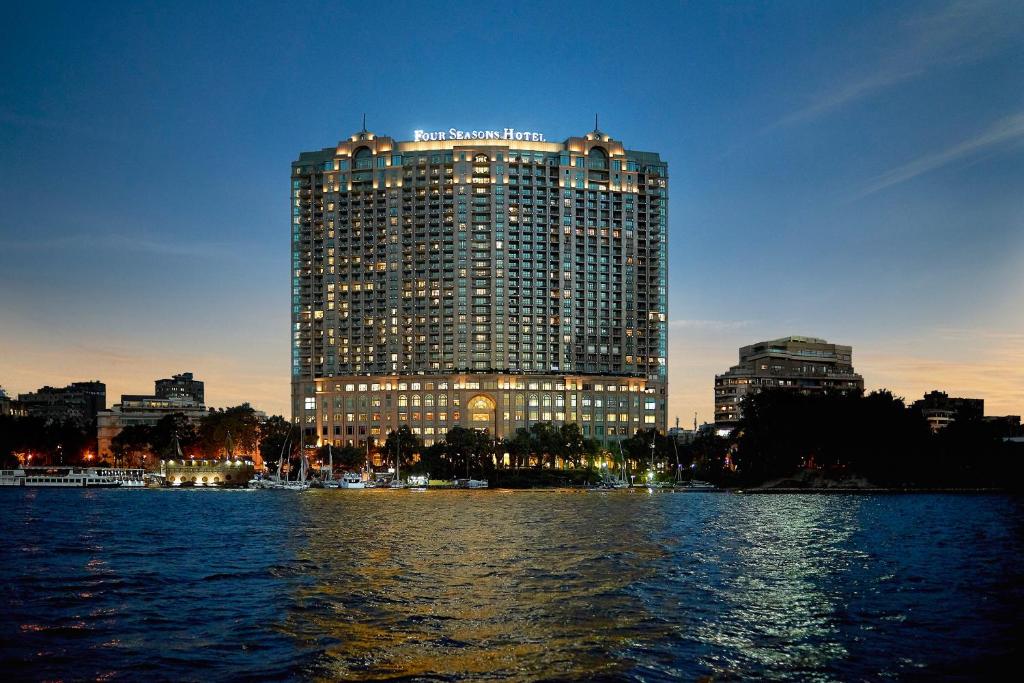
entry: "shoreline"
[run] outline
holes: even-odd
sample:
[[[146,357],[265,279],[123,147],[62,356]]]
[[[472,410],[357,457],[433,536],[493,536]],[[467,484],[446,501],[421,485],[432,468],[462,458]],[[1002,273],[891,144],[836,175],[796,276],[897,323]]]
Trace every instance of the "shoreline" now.
[[[1016,493],[1012,490],[1003,488],[962,488],[944,487],[922,488],[883,488],[879,487],[863,488],[827,487],[809,488],[775,487],[771,488],[740,488],[730,489],[731,492],[744,495],[755,494],[813,494],[817,495],[840,494],[933,494],[937,493],[950,494],[989,494],[993,493],[1010,494]]]

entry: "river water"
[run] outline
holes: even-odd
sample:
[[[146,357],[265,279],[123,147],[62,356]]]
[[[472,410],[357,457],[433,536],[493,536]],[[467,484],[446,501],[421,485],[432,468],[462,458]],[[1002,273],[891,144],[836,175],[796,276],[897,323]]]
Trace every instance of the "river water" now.
[[[620,680],[735,679],[829,680],[979,678],[1017,661],[1018,638],[1024,621],[1024,500],[1002,495],[742,495],[695,493],[532,491],[375,491],[59,490],[0,489],[0,667],[5,679],[239,680],[244,679]]]

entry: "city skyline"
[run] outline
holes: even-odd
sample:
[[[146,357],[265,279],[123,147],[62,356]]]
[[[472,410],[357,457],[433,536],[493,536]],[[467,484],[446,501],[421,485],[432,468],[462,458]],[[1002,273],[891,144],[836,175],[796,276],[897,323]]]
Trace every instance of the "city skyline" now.
[[[270,413],[289,414],[288,205],[283,173],[297,150],[318,148],[357,132],[365,112],[370,130],[405,141],[417,130],[522,128],[558,141],[591,129],[596,111],[603,131],[634,149],[658,150],[672,169],[669,222],[669,423],[713,420],[713,376],[734,364],[739,346],[790,335],[821,337],[852,346],[867,389],[888,388],[911,402],[933,389],[984,398],[989,414],[1024,413],[1024,230],[1020,187],[1024,185],[1024,72],[1018,36],[1022,9],[1010,1],[908,5],[634,8],[526,5],[459,12],[459,26],[420,8],[373,8],[350,35],[355,45],[369,48],[387,39],[388,55],[354,53],[343,67],[320,54],[347,18],[341,10],[325,10],[313,18],[291,18],[283,6],[223,7],[196,13],[170,8],[19,7],[8,11],[20,31],[4,48],[3,104],[0,109],[3,220],[0,224],[0,383],[11,395],[95,378],[106,383],[109,397],[146,391],[153,379],[189,370],[206,381],[208,405],[251,404]],[[596,61],[571,46],[643,34],[645,50],[602,50]],[[490,32],[494,24],[529,28],[515,39]],[[338,83],[343,73],[347,86],[308,93],[314,83]],[[412,37],[443,33],[434,50]],[[21,59],[36,44],[53,44],[44,55]],[[262,52],[275,45],[292,46],[277,57]],[[524,60],[513,70],[506,63],[513,53]]]

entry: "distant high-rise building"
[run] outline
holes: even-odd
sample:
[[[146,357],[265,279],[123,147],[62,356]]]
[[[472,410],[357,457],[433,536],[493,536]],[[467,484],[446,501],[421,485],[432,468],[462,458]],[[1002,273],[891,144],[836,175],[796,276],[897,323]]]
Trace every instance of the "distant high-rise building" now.
[[[715,378],[715,424],[720,430],[733,429],[741,418],[741,402],[744,395],[769,387],[811,393],[831,391],[841,393],[862,392],[864,388],[863,378],[854,372],[852,361],[852,347],[830,343],[823,339],[808,337],[792,336],[774,340],[760,342],[739,348],[739,363]]]
[[[97,413],[105,409],[105,384],[99,381],[75,382],[65,387],[58,388],[45,386],[32,393],[19,394],[18,400],[28,415],[42,418],[48,422],[58,422],[71,421],[83,427],[95,426]]]
[[[204,403],[204,382],[194,379],[191,372],[177,374],[168,379],[160,379],[155,381],[155,395],[160,398],[178,398],[189,399],[200,404]]]
[[[951,397],[946,393],[935,390],[924,395],[922,399],[914,402],[911,407],[924,417],[933,431],[937,431],[943,428],[955,420],[981,420],[984,414],[984,399]]]
[[[364,130],[326,149],[301,153],[291,170],[291,234],[292,394],[294,419],[303,426],[306,442],[362,444],[406,424],[429,445],[455,426],[484,429],[501,438],[535,422],[579,423],[585,435],[605,441],[624,438],[640,428],[666,429],[667,347],[667,164],[655,153],[632,151],[599,130],[553,143],[540,134],[512,130],[415,132],[414,140],[402,142]]]

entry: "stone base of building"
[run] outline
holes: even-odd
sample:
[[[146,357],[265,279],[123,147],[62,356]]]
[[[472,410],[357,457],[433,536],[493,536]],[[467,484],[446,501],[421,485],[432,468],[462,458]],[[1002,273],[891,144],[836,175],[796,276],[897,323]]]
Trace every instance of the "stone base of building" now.
[[[186,459],[162,461],[161,472],[164,476],[166,484],[173,487],[189,486],[200,487],[245,487],[254,476],[255,468],[253,462],[237,460],[200,460]]]
[[[455,426],[485,430],[499,438],[513,437],[517,430],[541,422],[579,424],[584,436],[606,442],[627,438],[640,429],[654,428],[666,431],[667,407],[664,384],[637,377],[582,375],[482,373],[440,375],[398,375],[344,376],[293,382],[293,407],[295,420],[302,425],[306,443],[365,446],[369,438],[374,444],[385,440],[388,433],[406,424],[427,446],[441,439]]]

